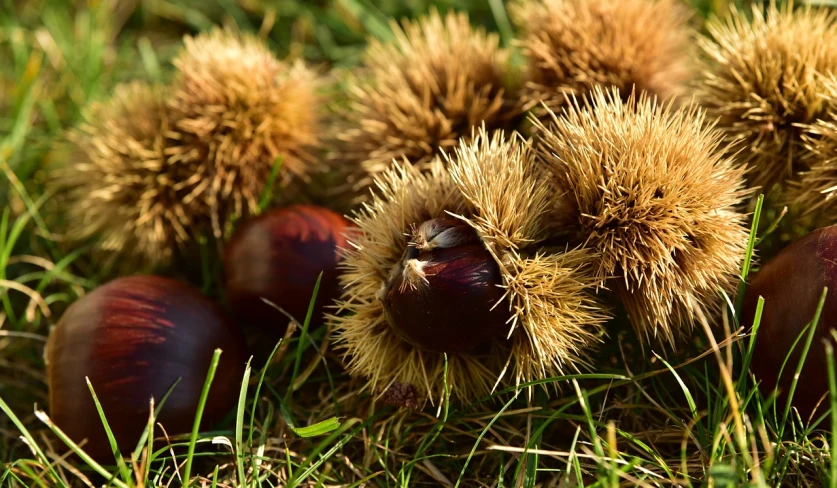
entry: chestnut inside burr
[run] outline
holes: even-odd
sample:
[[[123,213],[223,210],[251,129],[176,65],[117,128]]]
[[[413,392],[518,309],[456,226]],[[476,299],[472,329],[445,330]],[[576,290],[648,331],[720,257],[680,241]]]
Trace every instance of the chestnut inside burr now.
[[[493,339],[504,337],[508,330],[511,313],[502,288],[502,276],[498,265],[473,228],[461,220],[450,218],[428,220],[416,228],[401,261],[393,270],[381,294],[388,323],[400,338],[414,346],[427,351],[453,353],[472,353]]]

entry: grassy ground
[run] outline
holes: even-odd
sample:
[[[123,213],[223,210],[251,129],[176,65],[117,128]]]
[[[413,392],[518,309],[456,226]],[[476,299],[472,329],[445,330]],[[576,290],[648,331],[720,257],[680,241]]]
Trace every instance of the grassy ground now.
[[[473,21],[510,37],[501,0],[285,0],[269,2],[254,0],[0,1],[0,306],[0,457],[2,486],[177,486],[189,472],[200,486],[368,485],[375,486],[555,486],[590,485],[837,486],[837,462],[830,453],[831,436],[821,429],[836,421],[829,416],[803,420],[783,402],[763,397],[747,373],[753,338],[742,333],[732,313],[712,330],[697,330],[694,341],[675,351],[641,349],[627,329],[616,327],[597,361],[595,373],[547,379],[559,394],[536,393],[530,400],[504,390],[471,405],[449,405],[414,413],[377,405],[342,370],[339,359],[325,348],[322,329],[295,331],[281,344],[269,369],[251,371],[237,409],[225,424],[229,430],[171,440],[182,449],[160,451],[104,466],[69,455],[40,410],[48,404],[42,354],[46,333],[68,303],[97,285],[104,274],[82,249],[67,249],[52,229],[51,197],[41,191],[46,168],[53,160],[55,143],[91,101],[107,96],[117,82],[136,78],[167,79],[170,60],[183,36],[222,23],[261,33],[280,56],[302,57],[325,68],[352,66],[369,36],[388,36],[387,17],[418,16],[432,5],[469,11]],[[718,0],[694,0],[701,17],[725,9],[729,2]],[[767,209],[756,226],[764,235],[777,215]]]

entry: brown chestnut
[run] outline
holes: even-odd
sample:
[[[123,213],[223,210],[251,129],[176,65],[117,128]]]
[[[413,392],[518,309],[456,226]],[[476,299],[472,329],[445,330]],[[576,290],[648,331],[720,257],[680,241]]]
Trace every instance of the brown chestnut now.
[[[88,440],[84,451],[98,459],[112,459],[110,446],[85,379],[88,376],[123,455],[134,448],[148,420],[150,398],[160,401],[176,380],[181,379],[163,406],[158,419],[169,435],[191,432],[199,400],[214,351],[217,347],[223,350],[202,418],[207,425],[217,422],[232,408],[238,395],[247,356],[242,334],[216,305],[191,286],[166,278],[150,276],[135,276],[117,279],[99,287],[70,306],[49,336],[45,355],[49,388],[50,413],[53,421],[74,441]]]
[[[296,205],[269,210],[257,217],[248,220],[238,227],[224,250],[224,265],[229,303],[234,314],[252,325],[275,325],[281,333],[289,321],[286,316],[261,299],[265,298],[282,309],[299,322],[304,322],[318,276],[323,273],[312,319],[312,324],[321,324],[325,307],[339,296],[338,273],[337,267],[341,257],[340,249],[347,245],[345,233],[351,224],[349,220],[328,209],[311,205]]]
[[[401,339],[419,348],[433,352],[470,353],[491,340],[503,336],[509,329],[510,310],[507,302],[502,302],[505,292],[499,267],[474,230],[463,221],[451,218],[440,218],[424,222],[416,229],[400,263],[392,272],[389,280],[381,295],[387,321]]]
[[[751,281],[745,294],[742,311],[742,325],[752,326],[759,295],[764,297],[764,306],[752,359],[751,371],[761,383],[762,389],[769,393],[778,385],[781,400],[785,399],[800,359],[806,338],[802,337],[790,355],[780,379],[779,372],[794,343],[805,327],[813,319],[824,288],[829,289],[813,340],[801,372],[792,402],[802,415],[807,417],[828,391],[827,366],[823,340],[833,341],[830,331],[837,327],[837,225],[816,230],[794,242],[765,264]],[[819,408],[821,414],[828,406]]]

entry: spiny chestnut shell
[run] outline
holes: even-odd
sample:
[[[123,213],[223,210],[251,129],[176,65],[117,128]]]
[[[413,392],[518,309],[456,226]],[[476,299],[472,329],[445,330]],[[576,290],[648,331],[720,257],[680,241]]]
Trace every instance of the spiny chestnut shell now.
[[[821,316],[794,395],[793,404],[804,418],[810,414],[822,396],[828,392],[827,362],[822,340],[826,339],[834,343],[830,330],[837,327],[837,226],[831,226],[814,231],[791,244],[763,266],[747,288],[742,313],[743,324],[752,325],[759,296],[763,296],[765,301],[752,360],[751,370],[767,394],[778,384],[782,403],[790,388],[807,336],[802,336],[779,379],[779,371],[794,342],[814,316],[824,287],[829,289]],[[827,408],[827,400],[817,411],[822,414]]]
[[[215,304],[189,285],[161,277],[136,276],[117,279],[98,288],[69,307],[49,337],[46,348],[47,373],[50,397],[50,414],[53,421],[76,442],[88,438],[84,451],[98,459],[113,460],[106,435],[85,380],[88,376],[123,455],[133,450],[148,420],[150,398],[154,397],[156,406],[175,381],[182,378],[165,403],[158,418],[169,436],[190,432],[213,353],[217,347],[223,350],[203,415],[204,424],[216,423],[232,408],[238,395],[247,354],[241,333]]]
[[[286,316],[262,300],[263,297],[280,307],[302,324],[305,318],[318,276],[323,273],[311,324],[322,323],[324,310],[339,294],[338,273],[337,266],[340,260],[340,249],[348,244],[344,235],[352,222],[329,209],[310,205],[296,205],[268,211],[243,223],[235,232],[224,252],[224,264],[229,302],[234,313],[251,324],[273,326],[283,331],[289,320]]]
[[[507,301],[498,304],[506,292],[497,285],[502,284],[502,278],[498,265],[482,243],[469,243],[448,248],[442,248],[421,252],[408,250],[409,256],[422,263],[427,282],[412,288],[404,283],[404,275],[398,274],[388,288],[384,297],[384,307],[387,320],[401,339],[421,349],[434,352],[461,353],[473,353],[491,340],[504,336],[510,327],[508,321],[510,314]]]

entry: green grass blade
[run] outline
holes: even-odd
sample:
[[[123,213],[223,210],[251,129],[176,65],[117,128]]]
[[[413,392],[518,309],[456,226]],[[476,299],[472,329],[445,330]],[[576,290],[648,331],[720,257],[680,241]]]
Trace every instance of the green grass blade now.
[[[35,413],[36,417],[42,422],[66,445],[90,468],[98,474],[109,480],[110,483],[120,488],[131,488],[123,482],[117,478],[113,477],[111,473],[94,460],[77,444],[73,441],[49,418],[45,412],[38,410]]]
[[[246,486],[245,482],[244,459],[243,428],[244,416],[246,405],[247,393],[251,371],[251,358],[247,362],[240,389],[236,417],[235,438],[236,464],[238,475],[239,483],[241,487]]]
[[[693,419],[698,419],[698,413],[696,403],[689,389],[681,377],[671,365],[671,364],[657,354],[654,354],[674,376],[684,394]]]
[[[301,367],[302,355],[304,349],[305,339],[308,335],[308,332],[321,282],[323,274],[321,271],[316,281],[311,299],[310,299],[308,308],[299,339],[296,352],[289,390],[287,394],[287,399],[289,406],[291,401],[300,367]]]
[[[297,471],[293,476],[289,478],[288,486],[296,486],[302,481],[308,478],[317,468],[328,460],[341,448],[355,436],[366,424],[371,422],[374,419],[369,419],[362,423],[359,419],[353,418],[348,420],[338,429],[316,447],[307,457],[310,460],[317,459],[317,461],[309,465],[301,472]],[[358,426],[332,446],[328,451],[322,452],[325,447],[335,439],[351,428],[356,425]]]
[[[272,361],[282,342],[281,338],[280,340],[274,347],[261,370],[260,377],[255,390],[249,425],[248,444],[252,445],[255,422],[256,405],[258,404],[259,397],[262,385],[263,385],[266,373]]]
[[[505,6],[502,0],[488,0],[488,3],[494,17],[500,36],[503,46],[509,47],[514,39],[514,32],[508,17]]]
[[[153,451],[152,447],[153,441],[153,427],[160,412],[173,391],[180,382],[182,378],[177,378],[173,383],[150,414],[151,415],[149,424],[144,430],[133,453],[133,459],[139,459],[143,447],[147,447],[149,456],[151,456]]]
[[[740,275],[740,281],[736,299],[736,312],[735,317],[737,322],[743,304],[744,292],[746,289],[746,281],[750,272],[755,245],[757,237],[758,228],[764,200],[764,195],[759,195],[753,215],[751,227],[745,256]]]
[[[745,380],[751,364],[757,336],[760,328],[764,305],[764,298],[759,295],[758,299],[750,336],[743,358],[742,367],[737,384],[742,388],[746,388],[746,382]]]
[[[791,405],[797,386],[800,374],[803,367],[812,343],[817,328],[828,291],[826,286],[822,293],[812,322],[808,331],[807,337],[792,382],[788,392],[788,397],[783,415],[782,424],[779,429],[779,438],[782,438],[787,421],[790,413]]]
[[[208,396],[218,365],[222,351],[217,348],[214,352],[198,405],[191,434],[185,468],[183,474],[183,486],[188,487],[190,483],[191,470],[194,457],[195,448],[202,417]]]
[[[304,438],[313,437],[326,434],[338,429],[340,425],[339,421],[335,416],[328,419],[311,425],[306,427],[296,428],[291,426],[292,431],[297,435]]]
[[[34,452],[37,457],[43,464],[47,468],[47,472],[52,476],[54,482],[62,486],[66,486],[46,456],[40,448],[31,434],[25,426],[11,409],[7,403],[0,396],[0,408],[12,422],[26,440],[29,446]]]
[[[280,154],[275,160],[261,196],[260,197],[258,208],[262,213],[273,200],[273,193],[275,184],[283,163],[283,158]]]
[[[121,454],[114,436],[100,402],[96,394],[93,386],[88,377],[85,377],[85,380],[95,405],[96,409],[106,433],[111,450],[122,478],[128,486],[133,486],[131,474]]]
[[[831,425],[831,447],[837,446],[837,378],[835,378],[835,364],[833,347],[830,341],[826,340],[825,344],[829,390],[830,415]],[[829,486],[832,488],[837,488],[837,457],[831,451],[829,469]]]
[[[486,433],[489,431],[494,424],[517,398],[519,394],[522,390],[518,390],[518,392],[510,399],[504,405],[483,429],[477,438],[459,474],[459,476],[453,488],[458,488],[461,484],[467,470],[469,464]]]

